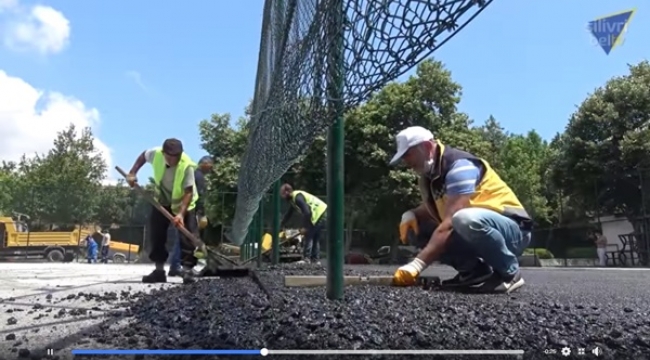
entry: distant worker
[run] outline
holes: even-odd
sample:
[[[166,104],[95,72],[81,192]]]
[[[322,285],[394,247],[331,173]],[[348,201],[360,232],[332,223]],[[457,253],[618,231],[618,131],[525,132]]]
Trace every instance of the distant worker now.
[[[444,281],[443,285],[449,287],[471,287],[480,292],[493,292],[510,293],[523,285],[524,281],[520,273],[518,258],[530,242],[532,220],[514,193],[486,161],[466,152],[443,145],[440,141],[435,140],[431,132],[419,126],[412,126],[396,135],[397,151],[391,162],[391,166],[402,161],[420,176],[419,185],[424,204],[417,209],[416,218],[428,215],[437,225],[430,239],[414,260],[398,269],[394,275],[395,284],[405,286],[414,285],[419,274],[434,261],[438,260],[455,268],[459,272],[454,278]]]
[[[102,234],[101,249],[101,255],[102,259],[101,262],[106,264],[108,261],[110,246],[111,240],[111,236],[108,230],[104,230],[100,233]]]
[[[607,253],[608,239],[604,236],[600,230],[595,230],[593,233],[594,242],[597,248],[597,253],[599,261],[599,266],[603,267],[607,266]]]
[[[199,197],[196,189],[194,172],[196,165],[184,151],[181,141],[173,138],[165,140],[162,147],[153,148],[145,151],[138,156],[126,179],[130,186],[134,186],[137,181],[136,174],[146,162],[153,165],[153,176],[156,189],[156,198],[161,205],[174,216],[173,223],[176,227],[184,227],[190,232],[197,235],[196,203]],[[155,208],[152,208],[149,220],[152,247],[149,256],[150,260],[155,263],[155,270],[141,279],[145,283],[161,283],[166,282],[167,278],[164,267],[169,255],[166,245],[170,221]],[[197,263],[197,259],[194,254],[195,249],[188,238],[181,242],[182,276],[184,284],[196,281],[193,269]]]
[[[98,245],[94,238],[93,239],[92,235],[88,235],[85,239],[86,250],[86,254],[87,262],[90,263],[95,263],[97,262],[98,252]]]
[[[294,190],[292,186],[288,184],[283,184],[281,188],[281,197],[288,201],[291,206],[281,222],[282,229],[290,219],[296,210],[302,215],[302,226],[304,227],[303,252],[303,259],[298,263],[310,263],[319,265],[320,251],[320,235],[326,221],[327,204],[319,198],[304,191]]]
[[[196,213],[200,237],[203,238],[203,231],[208,224],[208,220],[205,214],[204,204],[207,187],[205,176],[211,172],[213,168],[213,159],[209,156],[204,156],[199,161],[198,168],[194,171],[195,183],[199,197],[196,203]],[[181,263],[181,244],[179,236],[181,234],[177,232],[170,267],[168,274],[169,277],[180,276],[182,272]]]

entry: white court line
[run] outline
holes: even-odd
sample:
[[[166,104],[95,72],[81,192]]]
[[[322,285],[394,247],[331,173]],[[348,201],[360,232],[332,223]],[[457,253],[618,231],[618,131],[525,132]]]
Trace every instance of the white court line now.
[[[650,268],[611,268],[603,267],[605,268],[595,267],[522,267],[520,268],[527,271],[534,270],[543,270],[566,271],[579,270],[584,271],[650,271]]]

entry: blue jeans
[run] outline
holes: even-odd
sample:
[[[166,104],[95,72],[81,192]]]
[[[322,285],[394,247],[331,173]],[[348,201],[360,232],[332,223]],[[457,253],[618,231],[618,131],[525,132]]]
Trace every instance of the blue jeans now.
[[[181,244],[180,235],[178,230],[175,230],[176,237],[174,241],[174,245],[172,253],[172,255],[170,263],[170,267],[173,269],[180,269],[181,267]]]
[[[482,260],[493,268],[495,272],[503,276],[514,275],[519,269],[518,257],[522,255],[523,251],[529,245],[531,238],[529,231],[522,231],[517,223],[511,219],[491,210],[480,208],[466,208],[457,212],[452,218],[453,233],[444,254],[440,259],[442,263],[453,267],[460,272],[471,271]]]
[[[324,215],[317,223],[309,228],[304,238],[303,256],[305,259],[309,259],[313,261],[318,261],[320,257],[320,235],[325,225],[326,221]]]

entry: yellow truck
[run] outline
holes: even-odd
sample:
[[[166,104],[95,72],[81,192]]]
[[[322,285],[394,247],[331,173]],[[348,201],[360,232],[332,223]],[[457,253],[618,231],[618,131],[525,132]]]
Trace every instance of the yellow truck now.
[[[109,251],[108,258],[114,263],[137,262],[138,260],[138,254],[140,249],[141,248],[137,245],[116,241],[111,241],[109,245]],[[101,260],[101,249],[100,251],[99,257]],[[101,243],[101,238],[98,242]]]
[[[48,232],[30,232],[26,222],[21,220],[21,217],[14,219],[10,217],[0,217],[0,258],[41,258],[51,262],[69,262],[74,260],[76,254],[79,250],[79,242],[89,234],[89,232],[77,229],[73,231],[65,232],[52,231]]]

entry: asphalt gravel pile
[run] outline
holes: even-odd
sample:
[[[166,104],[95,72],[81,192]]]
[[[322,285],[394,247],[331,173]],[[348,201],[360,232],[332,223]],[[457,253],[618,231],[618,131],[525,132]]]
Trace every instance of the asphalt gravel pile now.
[[[578,347],[588,351],[598,346],[605,353],[598,358],[646,358],[650,350],[650,280],[646,273],[582,271],[532,271],[524,274],[528,285],[513,295],[486,295],[428,291],[418,288],[393,288],[366,286],[348,287],[343,301],[326,300],[324,288],[284,288],[283,275],[325,275],[323,268],[276,267],[259,272],[259,277],[273,294],[270,300],[249,278],[205,279],[195,284],[164,290],[155,290],[146,295],[123,296],[130,305],[129,310],[115,315],[128,318],[130,326],[120,328],[105,326],[86,334],[83,347],[146,349],[429,349],[525,350],[527,359],[549,358],[544,352],[551,348],[558,353],[550,358],[560,358],[560,349],[570,347],[573,353],[566,358],[586,358],[577,354]],[[346,270],[347,275],[388,275],[391,270],[369,267],[359,267]],[[372,356],[372,359],[396,359],[404,356]],[[505,359],[517,357],[493,356],[481,358]],[[460,356],[444,356],[443,359],[460,359]],[[272,356],[279,359],[298,357]]]

